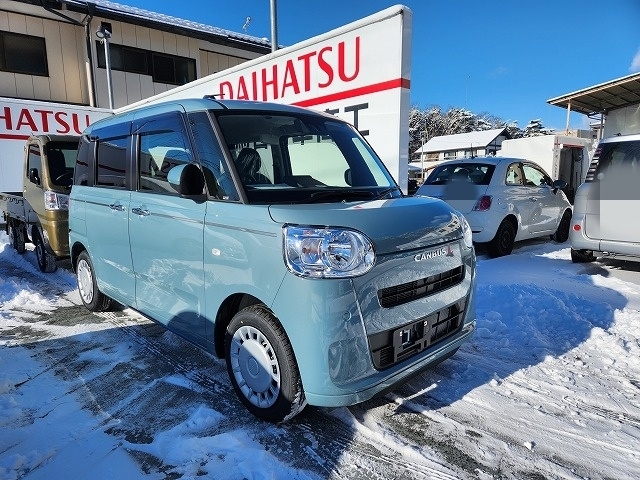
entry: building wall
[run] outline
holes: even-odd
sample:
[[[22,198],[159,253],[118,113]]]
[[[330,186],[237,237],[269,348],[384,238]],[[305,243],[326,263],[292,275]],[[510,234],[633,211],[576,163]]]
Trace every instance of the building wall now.
[[[45,100],[73,103],[88,104],[89,100],[84,55],[84,34],[83,29],[75,26],[41,16],[12,12],[3,9],[6,3],[13,2],[1,2],[0,7],[0,30],[15,33],[25,34],[45,38],[49,73],[48,77],[0,71],[0,96]]]
[[[104,49],[103,45],[96,42],[95,32],[102,22],[108,22],[112,28],[110,45],[121,45],[194,59],[196,63],[196,78],[200,78],[260,56],[260,54],[187,36],[94,16],[89,25],[92,67],[89,67],[84,27],[67,22],[41,7],[8,0],[0,0],[0,31],[32,35],[45,39],[49,76],[27,75],[0,71],[0,96],[92,105],[91,78],[93,76],[96,102],[93,106],[109,108],[108,82],[106,69],[98,67],[98,49]],[[171,89],[177,85],[157,82],[149,75],[111,70],[114,107],[118,108]],[[80,21],[84,19],[84,15],[63,10],[65,15]]]

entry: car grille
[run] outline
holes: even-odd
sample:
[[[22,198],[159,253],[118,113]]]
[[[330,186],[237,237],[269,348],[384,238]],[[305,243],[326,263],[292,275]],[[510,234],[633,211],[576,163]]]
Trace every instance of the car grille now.
[[[466,301],[464,298],[458,302],[409,324],[397,328],[374,334],[368,337],[374,365],[378,369],[384,369],[415,355],[424,350],[440,342],[461,328]]]
[[[461,282],[464,277],[464,266],[462,265],[451,270],[410,282],[382,289],[378,291],[378,296],[380,304],[383,308],[388,308],[404,304],[442,291]]]

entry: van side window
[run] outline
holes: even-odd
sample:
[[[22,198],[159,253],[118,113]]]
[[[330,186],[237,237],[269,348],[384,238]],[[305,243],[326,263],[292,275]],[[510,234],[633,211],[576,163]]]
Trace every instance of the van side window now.
[[[74,185],[93,185],[93,182],[89,183],[89,181],[92,177],[89,166],[89,158],[92,153],[92,150],[94,145],[87,136],[83,135],[81,138],[75,165],[74,176]]]
[[[127,164],[127,147],[129,140],[128,136],[122,137],[99,139],[97,148],[96,161],[97,170],[96,185],[121,188],[127,188],[126,178],[128,169]]]
[[[167,174],[174,167],[181,164],[193,162],[193,157],[190,151],[180,115],[176,113],[156,117],[144,122],[141,129],[137,132],[139,136],[138,165],[138,190],[143,191],[152,191],[157,193],[174,194],[179,193],[167,182]]]
[[[209,115],[205,112],[196,112],[189,114],[189,120],[199,160],[202,165],[208,191],[210,197],[222,200],[238,201],[239,197],[219,143],[214,133]]]

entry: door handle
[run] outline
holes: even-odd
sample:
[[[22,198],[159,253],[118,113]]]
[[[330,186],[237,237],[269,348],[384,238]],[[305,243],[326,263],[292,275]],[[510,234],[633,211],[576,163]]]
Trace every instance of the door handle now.
[[[125,211],[125,207],[122,205],[113,203],[109,205],[110,209],[117,211]]]
[[[534,197],[529,197],[532,202],[537,202],[538,200],[538,198]]]
[[[131,212],[137,215],[142,216],[146,216],[150,215],[150,214],[149,210],[141,208],[132,208]]]

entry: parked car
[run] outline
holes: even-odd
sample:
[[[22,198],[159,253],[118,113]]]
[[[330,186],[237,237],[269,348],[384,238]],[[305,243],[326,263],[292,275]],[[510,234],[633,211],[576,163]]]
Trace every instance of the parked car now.
[[[510,254],[515,241],[550,235],[556,242],[564,242],[568,239],[571,214],[571,205],[562,189],[566,187],[566,182],[561,180],[552,181],[551,177],[536,163],[524,159],[488,156],[446,161],[435,168],[415,194],[419,196],[429,196],[443,199],[463,214],[471,226],[474,243],[487,243],[489,256],[496,257]]]
[[[597,256],[618,256],[629,260],[640,261],[640,223],[634,219],[640,206],[640,134],[607,138],[601,141],[594,154],[591,165],[584,183],[579,187],[576,193],[570,232],[571,256],[574,262],[593,262]]]
[[[475,330],[475,258],[471,230],[463,216],[442,200],[405,196],[379,158],[354,127],[331,115],[288,105],[203,98],[174,101],[141,108],[93,123],[83,134],[78,150],[69,210],[69,234],[72,262],[83,304],[91,311],[106,310],[113,301],[134,309],[226,361],[230,380],[242,404],[258,418],[279,423],[296,415],[307,405],[333,407],[357,404],[385,392],[454,354]]]

